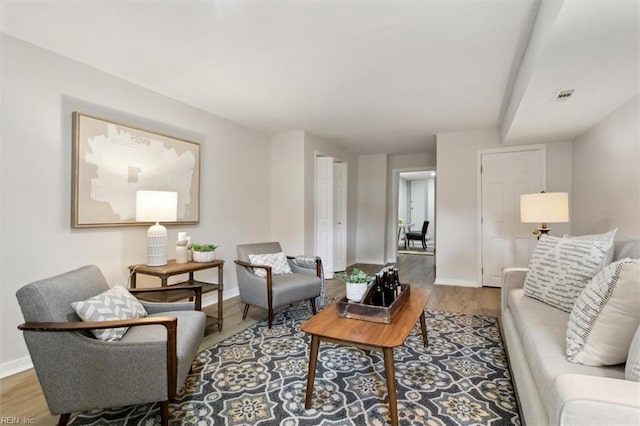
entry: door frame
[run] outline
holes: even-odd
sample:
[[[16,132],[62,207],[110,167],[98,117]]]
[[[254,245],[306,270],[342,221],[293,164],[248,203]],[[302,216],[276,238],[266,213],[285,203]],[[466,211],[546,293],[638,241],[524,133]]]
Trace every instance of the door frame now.
[[[514,152],[531,151],[540,151],[541,155],[541,191],[546,191],[547,183],[547,156],[545,144],[535,144],[501,148],[477,150],[476,159],[476,175],[477,191],[476,195],[477,201],[477,251],[478,255],[477,264],[477,280],[479,287],[483,287],[483,276],[482,272],[483,262],[483,244],[482,211],[482,174],[481,170],[482,162],[482,155],[499,154]]]
[[[386,263],[396,263],[398,255],[397,232],[398,209],[399,197],[399,176],[401,172],[430,171],[436,172],[434,190],[437,193],[437,166],[423,166],[421,167],[416,167],[392,169],[391,178],[391,201],[390,212],[388,210],[387,235]],[[437,224],[437,206],[434,205],[434,220]],[[436,234],[436,227],[432,228],[433,238],[435,242]],[[436,199],[434,195],[434,204],[436,203]],[[434,265],[436,255],[434,252]]]

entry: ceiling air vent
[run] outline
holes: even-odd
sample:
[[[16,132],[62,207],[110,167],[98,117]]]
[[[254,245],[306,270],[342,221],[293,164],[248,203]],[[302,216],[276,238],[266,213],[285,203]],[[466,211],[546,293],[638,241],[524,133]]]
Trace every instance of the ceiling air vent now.
[[[573,94],[575,90],[576,89],[570,89],[566,90],[559,90],[555,93],[554,100],[555,101],[563,101],[569,99]]]

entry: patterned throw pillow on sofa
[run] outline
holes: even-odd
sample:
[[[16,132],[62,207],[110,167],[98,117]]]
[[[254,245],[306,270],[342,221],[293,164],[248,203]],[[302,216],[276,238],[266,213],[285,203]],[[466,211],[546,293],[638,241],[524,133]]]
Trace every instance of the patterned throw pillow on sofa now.
[[[132,319],[146,317],[147,313],[142,304],[129,292],[123,287],[116,285],[116,286],[98,295],[83,301],[74,302],[71,304],[80,318],[86,322]],[[128,330],[128,326],[110,329],[99,329],[91,330],[95,337],[101,340],[110,341],[120,340]]]
[[[257,265],[264,265],[272,267],[272,274],[278,275],[283,274],[292,273],[292,271],[285,255],[282,251],[277,253],[261,254],[249,254],[250,263]],[[256,276],[264,278],[266,277],[266,270],[261,268],[254,268],[253,271]]]
[[[640,322],[640,261],[627,258],[610,264],[592,279],[578,298],[571,312],[567,330],[567,356],[570,361],[591,366],[614,365],[626,362],[632,340]]]
[[[524,285],[525,294],[566,312],[571,312],[575,301],[589,281],[604,268],[610,256],[614,241],[615,231],[603,234],[603,238],[560,238],[552,236],[545,236],[541,238],[535,248],[531,258]]]

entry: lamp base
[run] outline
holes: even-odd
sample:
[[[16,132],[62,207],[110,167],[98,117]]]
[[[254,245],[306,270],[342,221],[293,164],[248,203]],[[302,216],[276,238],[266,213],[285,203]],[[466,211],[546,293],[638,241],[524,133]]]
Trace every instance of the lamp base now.
[[[533,232],[534,235],[538,235],[537,236],[538,241],[542,236],[547,235],[549,234],[550,230],[547,225],[546,223],[542,223],[542,224],[541,228],[535,229]]]
[[[167,231],[165,227],[156,222],[156,224],[150,227],[147,233],[147,266],[163,266],[167,264]]]

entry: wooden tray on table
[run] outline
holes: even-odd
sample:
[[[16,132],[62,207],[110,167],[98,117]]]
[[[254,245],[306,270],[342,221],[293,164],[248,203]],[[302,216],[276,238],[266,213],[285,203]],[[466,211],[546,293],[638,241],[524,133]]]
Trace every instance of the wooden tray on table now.
[[[348,299],[344,298],[336,302],[336,311],[339,317],[355,319],[373,322],[389,324],[410,296],[410,292],[411,288],[409,284],[400,284],[400,292],[389,307],[375,306],[370,303],[372,296],[372,290],[373,286],[369,287],[361,302],[350,302]]]

